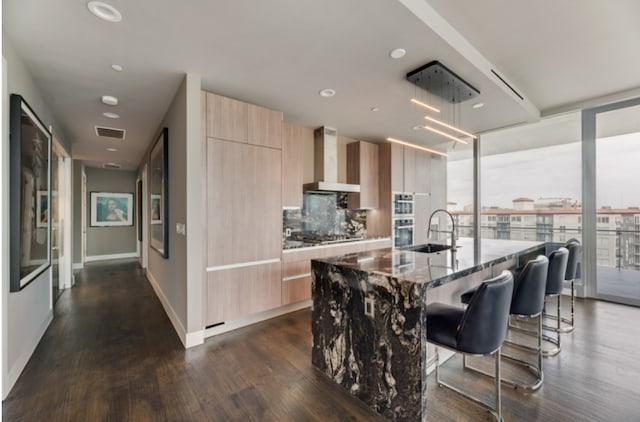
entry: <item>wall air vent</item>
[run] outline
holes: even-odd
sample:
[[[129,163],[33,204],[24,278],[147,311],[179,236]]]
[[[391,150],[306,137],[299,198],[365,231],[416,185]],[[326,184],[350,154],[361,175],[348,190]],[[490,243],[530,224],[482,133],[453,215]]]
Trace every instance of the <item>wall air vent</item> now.
[[[454,104],[460,103],[474,98],[481,94],[479,91],[446,67],[438,61],[433,61],[410,72],[406,76],[407,80],[434,95],[439,97],[448,102]]]
[[[524,97],[518,92],[508,83],[498,74],[495,70],[491,69],[491,72],[505,85],[518,97],[522,100],[524,100]]]
[[[104,137],[113,138],[117,139],[124,140],[126,131],[122,129],[95,126],[96,135],[100,137]]]
[[[108,169],[120,169],[121,167],[121,165],[113,163],[104,163],[103,166],[103,168]]]

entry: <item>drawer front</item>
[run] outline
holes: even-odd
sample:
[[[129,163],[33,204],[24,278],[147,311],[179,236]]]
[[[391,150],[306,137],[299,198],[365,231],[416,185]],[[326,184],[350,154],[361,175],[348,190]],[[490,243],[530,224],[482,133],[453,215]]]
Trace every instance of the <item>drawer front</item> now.
[[[283,279],[289,278],[302,275],[310,274],[311,269],[310,260],[299,261],[286,263],[283,264],[283,271],[282,275]]]
[[[283,280],[282,285],[282,301],[283,305],[294,303],[305,300],[311,299],[311,275],[307,275],[297,278]]]

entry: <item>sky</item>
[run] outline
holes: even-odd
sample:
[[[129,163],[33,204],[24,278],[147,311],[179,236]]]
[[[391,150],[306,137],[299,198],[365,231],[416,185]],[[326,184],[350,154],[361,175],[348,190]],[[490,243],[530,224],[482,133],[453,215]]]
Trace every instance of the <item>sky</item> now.
[[[519,197],[527,197],[533,199],[555,197],[570,198],[581,202],[581,151],[580,142],[482,157],[481,184],[482,206],[498,206],[504,208],[512,208],[512,200]],[[600,139],[596,142],[597,154],[596,172],[597,178],[597,207],[610,206],[614,208],[625,208],[640,205],[640,133],[624,135]],[[457,203],[456,210],[473,203],[473,187],[472,159],[448,162],[448,200]]]

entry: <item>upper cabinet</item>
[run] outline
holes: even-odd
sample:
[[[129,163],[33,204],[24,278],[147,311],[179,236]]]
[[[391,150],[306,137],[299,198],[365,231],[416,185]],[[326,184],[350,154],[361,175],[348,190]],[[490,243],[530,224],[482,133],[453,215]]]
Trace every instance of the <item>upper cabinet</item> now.
[[[313,130],[290,124],[282,123],[282,208],[301,208],[303,204],[303,142],[313,142]]]
[[[384,147],[390,155],[391,175],[391,186],[392,192],[404,192],[420,194],[431,194],[431,154],[427,152],[404,146],[395,144],[384,144]]]
[[[282,143],[282,112],[280,112],[250,104],[248,106],[248,143],[258,146],[262,146],[277,149],[281,149]]]
[[[403,147],[403,158],[404,156],[403,165],[404,187],[403,192],[415,192],[416,184],[415,185],[416,173],[416,163],[415,165],[416,150],[412,148],[408,147]]]
[[[207,93],[206,116],[207,137],[238,142],[247,143],[248,139],[248,104],[243,102],[211,93]]]
[[[432,159],[431,154],[425,151],[414,150],[415,172],[415,194],[431,194],[431,161]]]
[[[379,207],[379,146],[375,144],[361,141],[347,144],[347,183],[360,185],[360,194],[349,194],[349,208],[356,209],[374,209]]]
[[[206,115],[207,137],[217,139],[244,143],[277,149],[281,149],[282,141],[282,113],[262,107],[211,93],[207,93]]]

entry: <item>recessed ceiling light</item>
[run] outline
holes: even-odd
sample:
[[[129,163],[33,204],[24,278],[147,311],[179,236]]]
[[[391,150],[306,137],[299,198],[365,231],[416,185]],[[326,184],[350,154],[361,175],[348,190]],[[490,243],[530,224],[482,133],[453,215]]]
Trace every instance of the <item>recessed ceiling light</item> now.
[[[319,95],[323,97],[331,97],[335,96],[336,92],[334,89],[327,88],[320,91],[319,90]]]
[[[376,107],[373,107],[369,110],[372,112],[376,112],[380,111],[380,108]]]
[[[423,129],[423,126],[419,125],[417,125],[413,127],[413,130],[418,131]]]
[[[107,105],[115,106],[118,105],[118,98],[113,96],[107,95],[105,95],[101,97],[102,104],[103,103]]]
[[[104,111],[103,116],[113,119],[118,119],[120,116],[118,114],[109,112],[105,112]]]
[[[114,7],[106,3],[99,1],[90,1],[87,5],[89,11],[97,17],[109,22],[119,22],[122,20],[122,16],[120,12]]]
[[[389,56],[394,59],[399,59],[405,56],[406,52],[406,50],[402,48],[397,48],[390,51]]]
[[[119,151],[115,148],[106,148],[107,151],[114,152]]]
[[[111,67],[114,71],[118,71],[119,72],[123,70],[123,67],[120,65],[116,64],[112,64]]]
[[[478,109],[483,107],[484,105],[484,103],[483,103],[479,102],[481,103],[476,103],[472,105],[473,110],[474,109]]]

